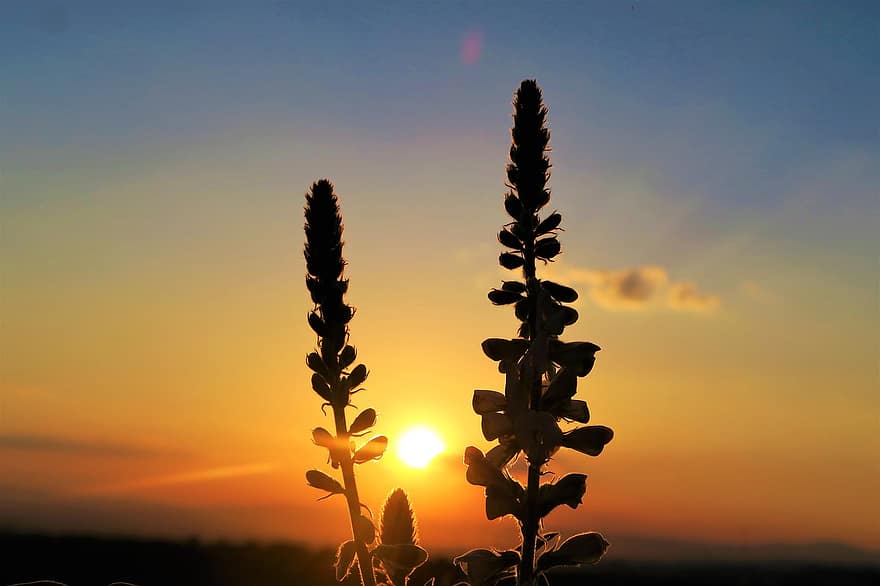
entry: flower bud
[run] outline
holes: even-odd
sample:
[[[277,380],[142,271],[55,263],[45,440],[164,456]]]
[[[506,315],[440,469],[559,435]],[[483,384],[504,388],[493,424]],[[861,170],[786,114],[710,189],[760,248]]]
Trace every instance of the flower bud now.
[[[555,299],[560,302],[568,303],[573,302],[578,298],[578,294],[575,289],[549,281],[543,280],[545,281],[541,281],[541,286]]]
[[[340,483],[325,473],[318,470],[308,470],[306,474],[307,483],[311,486],[320,490],[327,491],[329,496],[336,494],[344,494],[344,489]]]
[[[375,410],[371,408],[367,408],[359,414],[352,423],[348,432],[353,435],[361,433],[369,429],[374,426],[378,415]]]
[[[368,373],[366,366],[362,364],[360,364],[352,370],[348,377],[349,387],[353,390],[360,386],[366,380]]]
[[[561,250],[561,246],[559,240],[554,236],[538,240],[535,245],[535,255],[539,258],[550,260],[559,254]]]
[[[585,426],[563,434],[562,438],[561,445],[591,456],[598,456],[603,450],[605,445],[611,441],[613,437],[613,432],[610,428],[603,426]]]
[[[524,261],[522,257],[516,254],[512,253],[502,253],[499,257],[499,262],[502,267],[512,270],[520,267],[524,265]]]
[[[539,236],[550,232],[558,227],[561,223],[562,217],[558,212],[554,212],[546,217],[544,220],[539,223],[535,231],[536,235]]]
[[[519,301],[523,299],[519,293],[515,293],[501,289],[492,289],[488,294],[489,300],[495,305],[507,305]]]
[[[339,364],[340,368],[344,369],[353,363],[356,358],[356,349],[350,345],[346,345],[340,354],[339,359]]]
[[[381,435],[375,437],[370,440],[355,452],[352,457],[354,463],[359,464],[372,460],[376,460],[382,457],[387,447],[388,440],[387,437]]]
[[[523,210],[522,202],[514,195],[509,193],[505,196],[504,205],[505,209],[510,216],[515,220],[519,220]]]
[[[506,229],[502,229],[498,235],[498,239],[501,244],[509,248],[516,250],[522,250],[522,242],[512,233]]]
[[[518,281],[502,281],[502,288],[504,291],[508,291],[516,293],[525,293],[527,289],[525,284]]]

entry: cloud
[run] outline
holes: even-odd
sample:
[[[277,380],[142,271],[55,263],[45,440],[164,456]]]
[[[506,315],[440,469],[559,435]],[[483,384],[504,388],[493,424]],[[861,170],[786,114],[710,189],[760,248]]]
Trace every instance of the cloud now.
[[[582,268],[566,268],[554,267],[552,278],[559,278],[564,281],[587,284],[590,298],[598,305],[609,310],[641,310],[663,308],[686,311],[705,313],[713,311],[720,307],[721,301],[718,296],[701,292],[695,283],[688,281],[673,281],[667,270],[661,266],[647,265],[639,267],[613,270]]]
[[[128,458],[133,457],[147,457],[161,455],[167,453],[150,447],[108,442],[83,440],[74,438],[31,434],[8,434],[0,436],[0,450],[12,450],[34,452],[74,454],[88,456]]]
[[[574,281],[580,281],[589,285],[591,297],[601,306],[610,309],[642,309],[656,298],[659,291],[668,284],[669,278],[666,270],[660,267],[652,266],[646,266],[631,269],[617,270],[585,269],[576,269],[572,271],[569,278]]]
[[[675,283],[669,287],[667,294],[667,301],[670,307],[681,310],[701,311],[714,311],[720,304],[720,299],[716,296],[702,293],[698,291],[695,284],[691,282],[683,282],[679,283]]]

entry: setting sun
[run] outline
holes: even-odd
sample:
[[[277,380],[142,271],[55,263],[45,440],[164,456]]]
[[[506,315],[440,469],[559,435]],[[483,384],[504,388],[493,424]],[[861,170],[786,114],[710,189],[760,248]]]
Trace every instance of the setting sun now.
[[[443,451],[444,446],[442,441],[435,431],[426,427],[416,427],[405,430],[400,439],[397,452],[400,459],[409,466],[416,468],[424,468],[438,455]]]

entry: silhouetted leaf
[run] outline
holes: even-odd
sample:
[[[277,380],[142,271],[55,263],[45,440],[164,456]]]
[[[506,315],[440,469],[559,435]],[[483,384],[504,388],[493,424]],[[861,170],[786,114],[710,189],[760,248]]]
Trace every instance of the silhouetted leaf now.
[[[559,240],[554,236],[538,240],[535,244],[535,255],[540,258],[551,260],[561,252],[561,246]]]
[[[540,236],[556,229],[561,224],[562,216],[558,212],[554,212],[546,217],[546,218],[539,223],[535,231],[535,236]]]
[[[598,456],[603,450],[604,446],[612,440],[613,436],[613,432],[610,428],[603,426],[586,426],[567,432],[563,436],[561,445],[578,451],[591,456]]]
[[[379,459],[386,450],[388,441],[387,437],[380,435],[371,439],[354,453],[352,458],[355,464],[360,464],[372,460]]]
[[[363,515],[359,515],[355,521],[356,536],[358,540],[364,543],[369,544],[375,540],[376,530],[371,520]]]
[[[340,354],[339,359],[339,367],[344,369],[353,363],[356,358],[356,349],[350,345],[346,345]]]
[[[363,433],[375,425],[377,418],[377,414],[374,408],[367,408],[359,414],[352,423],[349,429],[349,434],[354,435]]]
[[[335,561],[335,571],[337,581],[343,581],[349,574],[353,566],[356,553],[356,544],[353,540],[349,540],[342,543],[337,550]]]
[[[540,554],[543,550],[554,550],[559,540],[559,532],[548,532],[537,536],[536,545],[536,554]]]
[[[348,377],[349,387],[353,390],[360,386],[366,380],[368,373],[366,366],[362,364],[360,364],[352,370]]]
[[[489,412],[482,415],[482,419],[481,426],[484,437],[491,442],[499,437],[512,434],[514,429],[513,424],[509,417],[502,413]]]
[[[522,296],[518,293],[502,290],[504,289],[492,289],[488,294],[489,300],[495,305],[507,305],[521,300]]]
[[[499,262],[502,267],[512,270],[523,266],[524,262],[523,258],[517,254],[504,252],[499,257]]]
[[[485,354],[492,360],[501,361],[513,359],[514,360],[518,359],[528,349],[529,341],[522,339],[515,339],[511,340],[496,338],[490,338],[482,342],[482,348]]]
[[[542,485],[539,492],[539,517],[542,518],[548,514],[557,506],[564,504],[575,510],[581,503],[586,490],[586,480],[587,476],[583,474],[568,474],[555,483],[550,483]]]
[[[320,490],[328,492],[328,496],[335,494],[344,494],[344,487],[337,481],[325,473],[318,470],[310,470],[306,472],[306,478],[309,485]]]
[[[597,563],[607,550],[609,544],[599,533],[591,532],[578,534],[567,539],[555,551],[548,551],[541,555],[537,563],[537,570],[543,571],[555,566],[568,565],[585,565]]]
[[[486,549],[474,549],[454,559],[454,562],[462,568],[473,586],[482,586],[486,584],[492,584],[508,570],[512,569],[519,563],[520,557],[519,553],[511,550],[502,552]]]
[[[467,466],[466,478],[469,483],[480,486],[486,487],[492,485],[504,484],[508,480],[501,471],[489,464],[482,452],[475,447],[471,446],[465,449],[464,458],[464,462]]]

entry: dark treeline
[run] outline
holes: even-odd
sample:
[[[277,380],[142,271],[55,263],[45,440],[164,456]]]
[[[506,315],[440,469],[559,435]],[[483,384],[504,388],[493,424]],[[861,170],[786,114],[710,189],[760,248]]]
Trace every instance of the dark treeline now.
[[[335,584],[332,567],[333,554],[332,550],[315,550],[294,544],[201,542],[197,540],[163,541],[124,538],[3,534],[0,539],[0,586],[48,578],[72,586],[104,586],[120,581],[145,586],[275,586],[281,584],[294,584],[298,586],[329,586]],[[670,585],[683,586],[712,584],[717,586],[750,585],[812,585],[859,586],[880,583],[880,568],[803,563],[777,563],[635,562],[610,560],[603,564],[556,576],[553,585]],[[344,586],[358,584],[357,577],[351,575]]]

